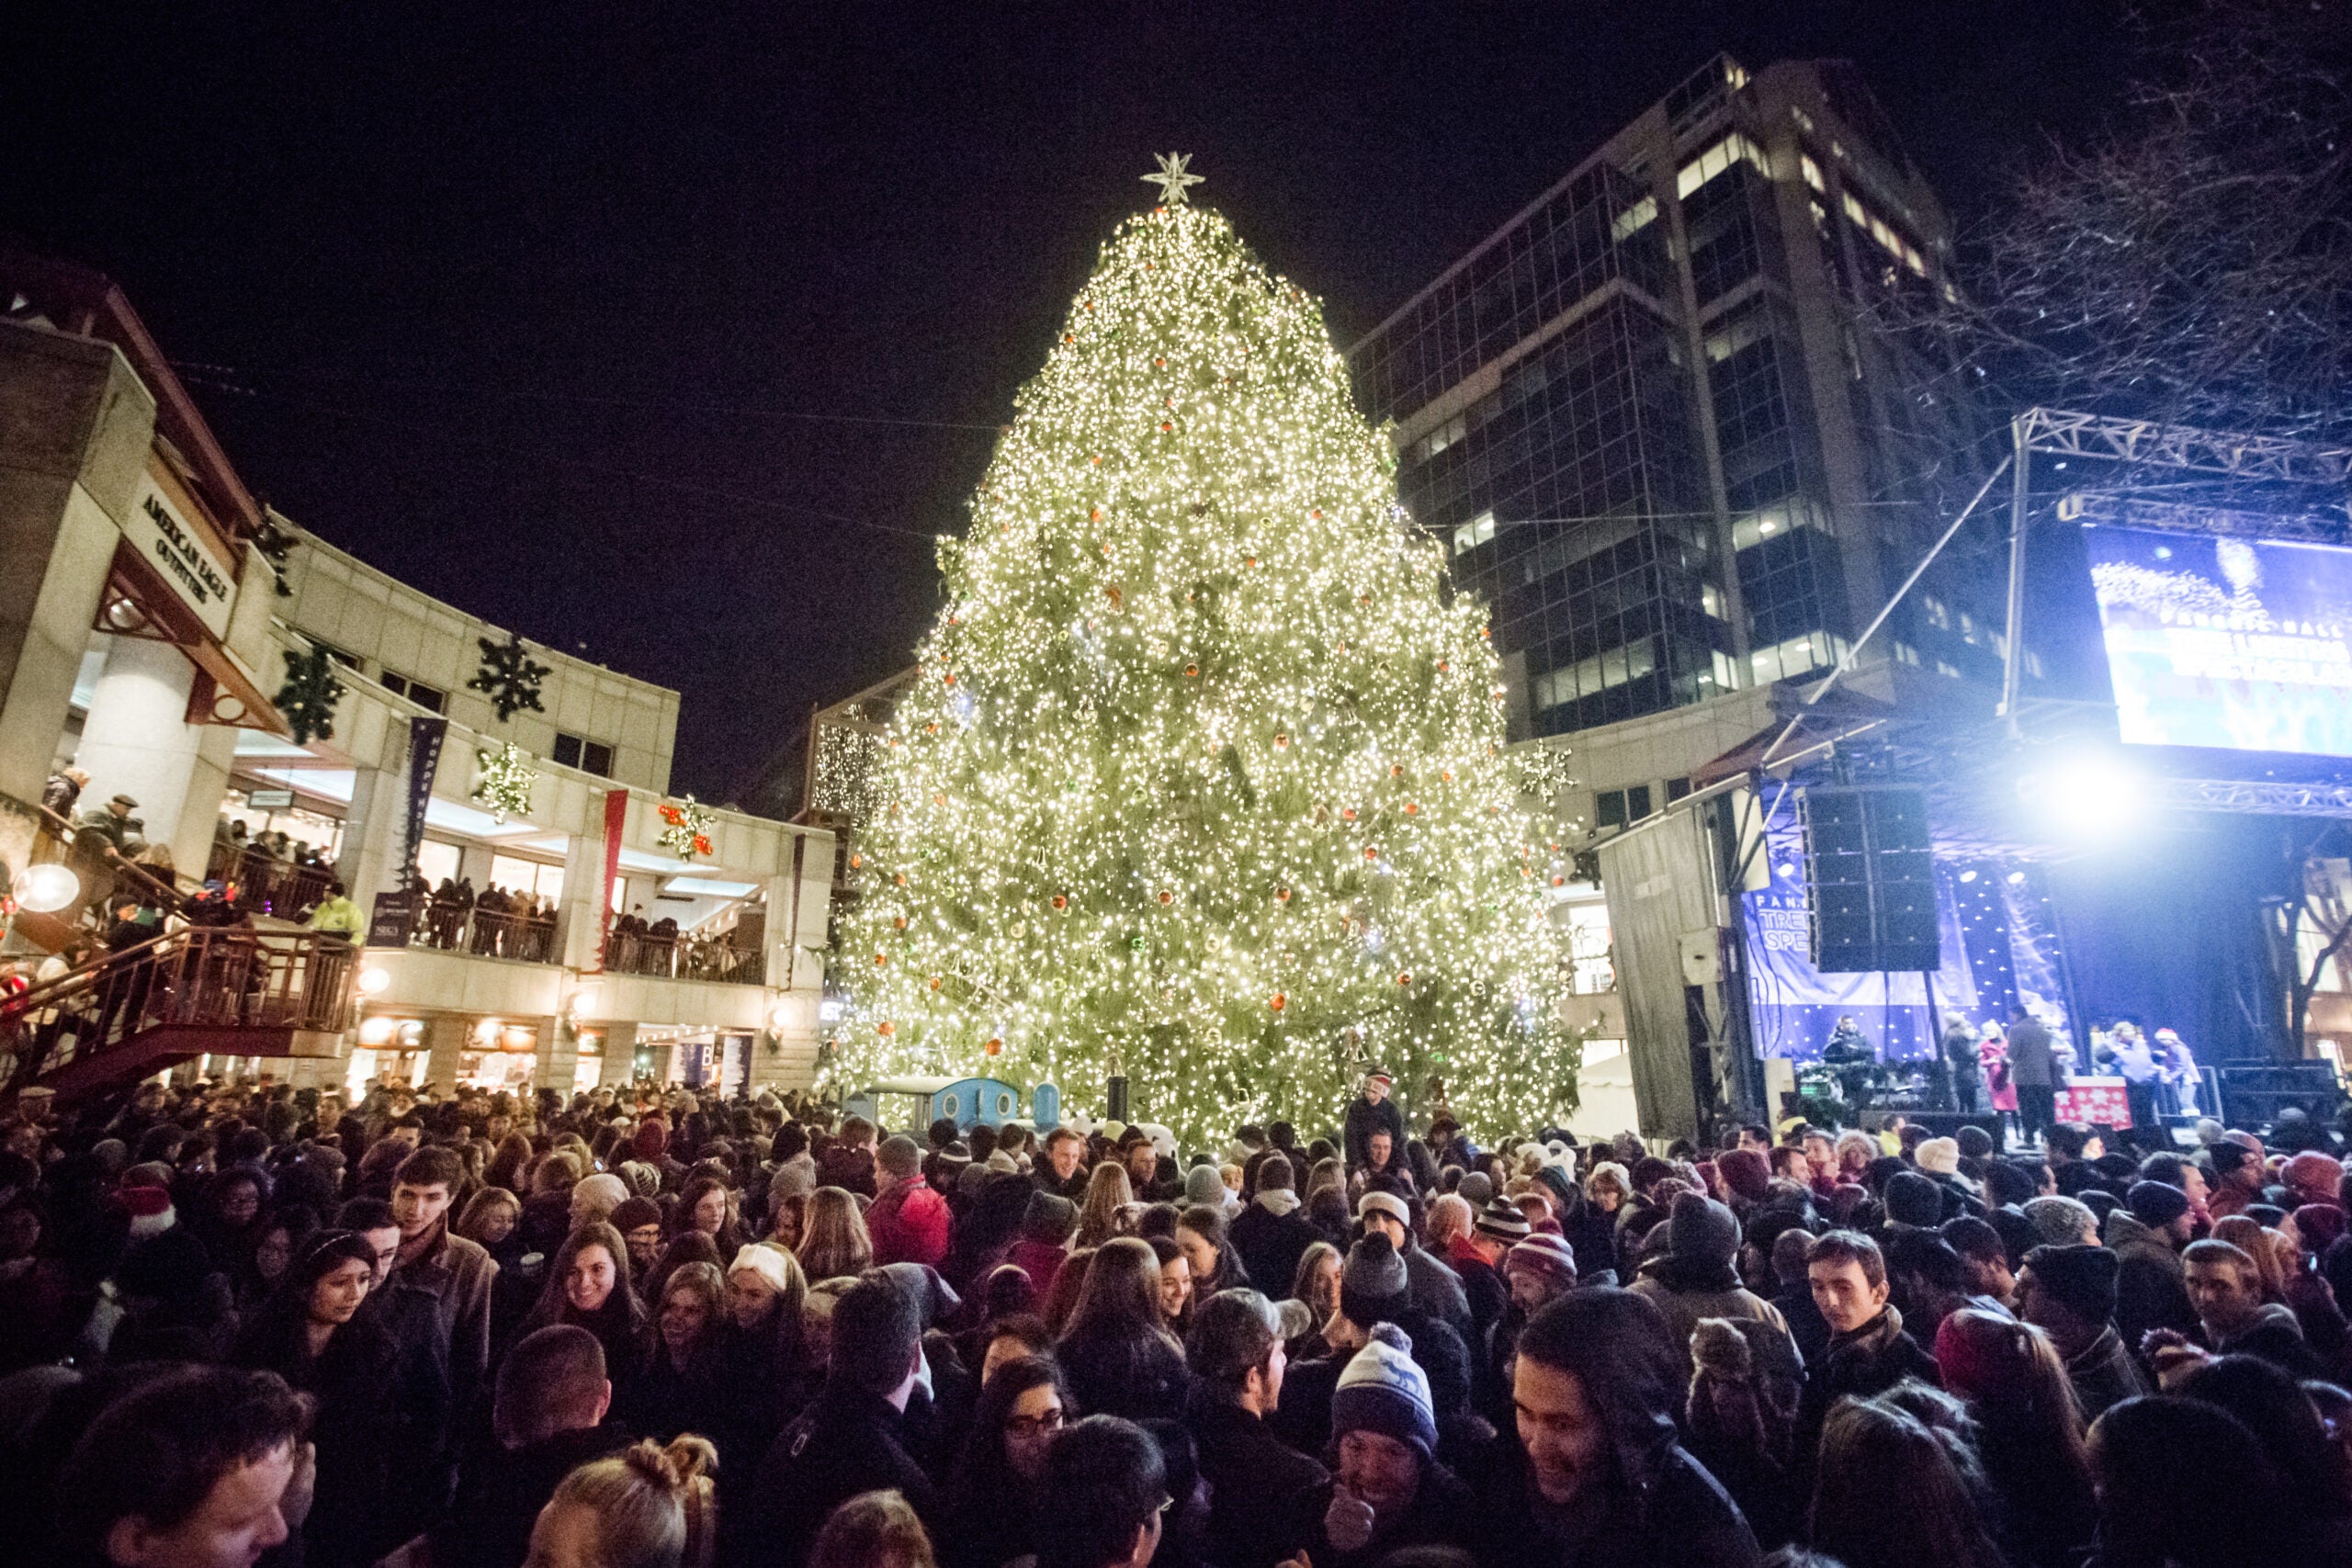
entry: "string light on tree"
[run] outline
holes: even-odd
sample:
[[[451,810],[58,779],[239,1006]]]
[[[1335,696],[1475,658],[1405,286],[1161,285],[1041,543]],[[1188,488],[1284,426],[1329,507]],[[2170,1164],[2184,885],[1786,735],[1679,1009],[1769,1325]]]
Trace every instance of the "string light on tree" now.
[[[1419,1089],[1442,1068],[1453,1111],[1487,1133],[1550,1125],[1573,1106],[1580,1036],[1557,1021],[1565,953],[1523,850],[1543,840],[1504,751],[1498,671],[1478,605],[1448,592],[1444,559],[1398,506],[1390,444],[1360,415],[1317,301],[1260,265],[1223,218],[1185,199],[1194,176],[1173,153],[1159,160],[1163,204],[1122,224],[1110,240],[980,481],[967,537],[939,545],[947,601],[877,754],[839,965],[854,996],[826,1066],[826,1082],[854,1090],[881,1077],[941,1072],[1060,1083],[1066,1104],[1100,1103],[1111,1061],[1123,1062],[1140,1111],[1194,1139],[1276,1115],[1315,1126],[1334,1119],[1368,1059]]]

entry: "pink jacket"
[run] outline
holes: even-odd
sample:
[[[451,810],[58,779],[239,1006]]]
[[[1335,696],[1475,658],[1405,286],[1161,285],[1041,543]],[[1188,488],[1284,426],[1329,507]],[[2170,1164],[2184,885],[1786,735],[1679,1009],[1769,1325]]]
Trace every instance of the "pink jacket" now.
[[[865,1216],[876,1266],[898,1262],[911,1262],[936,1268],[945,1254],[949,1241],[950,1213],[946,1201],[920,1174],[897,1181],[874,1201]]]

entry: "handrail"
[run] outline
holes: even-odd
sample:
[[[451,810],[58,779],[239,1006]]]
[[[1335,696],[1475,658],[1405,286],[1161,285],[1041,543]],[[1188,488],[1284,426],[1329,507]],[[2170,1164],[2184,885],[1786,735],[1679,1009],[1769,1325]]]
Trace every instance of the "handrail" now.
[[[127,873],[162,900],[158,907],[173,912],[180,910],[187,898],[175,884],[168,886],[149,869],[125,857],[111,841],[102,841],[101,857],[119,874]],[[78,843],[82,829],[68,818],[38,801],[33,804],[51,837],[70,850]]]
[[[60,976],[0,1006],[0,1022],[13,1037],[6,1043],[15,1059],[9,1082],[17,1088],[156,1029],[173,1026],[221,1030],[265,1029],[341,1033],[355,1014],[357,948],[328,932],[263,932],[237,926],[193,928],[168,933]]]

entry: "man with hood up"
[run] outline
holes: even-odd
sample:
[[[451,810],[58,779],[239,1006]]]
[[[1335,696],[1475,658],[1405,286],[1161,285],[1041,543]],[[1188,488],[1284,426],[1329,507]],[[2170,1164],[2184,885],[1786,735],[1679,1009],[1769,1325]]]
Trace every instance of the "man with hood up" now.
[[[1544,1566],[1609,1562],[1614,1568],[1753,1568],[1762,1558],[1755,1537],[1732,1497],[1680,1444],[1674,1414],[1683,1393],[1681,1368],[1665,1318],[1651,1303],[1627,1290],[1579,1289],[1544,1306],[1528,1323],[1518,1342],[1512,1390],[1519,1444],[1498,1475],[1481,1513],[1492,1535],[1480,1560]]]

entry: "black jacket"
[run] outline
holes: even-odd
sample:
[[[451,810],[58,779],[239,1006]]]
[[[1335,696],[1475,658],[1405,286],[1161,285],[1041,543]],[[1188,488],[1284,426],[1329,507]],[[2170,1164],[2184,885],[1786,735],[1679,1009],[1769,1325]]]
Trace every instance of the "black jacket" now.
[[[1849,1335],[1834,1336],[1821,1359],[1808,1365],[1806,1384],[1801,1399],[1795,1453],[1813,1454],[1828,1411],[1841,1396],[1871,1397],[1886,1392],[1907,1376],[1940,1387],[1939,1370],[1933,1359],[1903,1328],[1900,1312],[1890,1304],[1871,1322]]]
[[[1283,1443],[1261,1417],[1225,1401],[1196,1398],[1187,1424],[1194,1438],[1201,1472],[1212,1488],[1207,1532],[1208,1555],[1221,1568],[1272,1568],[1319,1536],[1320,1510],[1329,1476],[1321,1464]]]
[[[1403,1115],[1393,1097],[1375,1104],[1359,1095],[1348,1104],[1344,1120],[1344,1152],[1347,1169],[1351,1174],[1370,1165],[1367,1148],[1369,1137],[1374,1131],[1387,1131],[1391,1135],[1390,1163],[1385,1169],[1408,1169],[1406,1132]]]
[[[1248,1274],[1270,1298],[1279,1300],[1288,1295],[1301,1258],[1309,1246],[1323,1237],[1300,1207],[1279,1216],[1255,1199],[1227,1224],[1229,1242],[1239,1253]]]
[[[632,1440],[627,1431],[608,1421],[597,1427],[560,1433],[540,1442],[510,1450],[492,1442],[472,1455],[464,1466],[452,1512],[431,1535],[434,1568],[520,1568],[528,1556],[530,1534],[537,1515],[564,1476],[580,1465],[618,1451]]]
[[[1066,1336],[1055,1350],[1080,1409],[1090,1415],[1112,1415],[1133,1420],[1181,1418],[1185,1407],[1191,1377],[1182,1352],[1173,1342],[1159,1337],[1128,1338],[1080,1333]]]
[[[744,1489],[720,1500],[721,1561],[734,1568],[799,1568],[831,1510],[848,1498],[868,1491],[898,1489],[928,1525],[939,1522],[938,1498],[933,1482],[903,1445],[903,1415],[881,1396],[834,1380],[808,1410],[782,1430]]]
[[[1481,1562],[1528,1568],[1758,1568],[1763,1553],[1737,1506],[1712,1474],[1670,1437],[1628,1459],[1622,1449],[1619,1472],[1567,1508],[1557,1508],[1542,1502],[1514,1445],[1514,1461],[1500,1468],[1495,1483],[1482,1495],[1477,1514]]]

